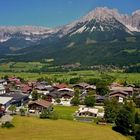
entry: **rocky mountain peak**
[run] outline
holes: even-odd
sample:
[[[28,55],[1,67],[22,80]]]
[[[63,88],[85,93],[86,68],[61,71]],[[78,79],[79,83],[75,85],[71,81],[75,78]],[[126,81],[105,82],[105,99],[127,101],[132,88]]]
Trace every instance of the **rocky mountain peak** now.
[[[118,11],[117,9],[110,9],[106,7],[99,7],[94,10],[90,12],[85,16],[84,16],[82,20],[87,21],[91,21],[89,20],[95,19],[100,21],[109,20],[113,18],[120,19],[121,17],[121,16]]]
[[[132,13],[132,16],[136,15],[140,15],[140,10],[136,10],[136,11]]]

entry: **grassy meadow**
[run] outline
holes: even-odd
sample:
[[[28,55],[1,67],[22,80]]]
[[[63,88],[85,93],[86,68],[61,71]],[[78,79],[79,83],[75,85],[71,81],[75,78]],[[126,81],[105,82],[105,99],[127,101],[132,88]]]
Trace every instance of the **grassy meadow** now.
[[[1,63],[0,66],[0,77],[3,77],[4,75],[13,76],[18,76],[23,78],[26,80],[35,80],[41,77],[45,77],[53,79],[68,81],[69,81],[70,78],[76,77],[80,77],[83,81],[92,78],[100,78],[101,76],[101,72],[93,70],[84,70],[78,71],[60,72],[55,72],[37,73],[30,73],[29,71],[35,70],[39,70],[44,66],[50,68],[50,63],[46,63],[34,62],[10,62],[8,63]],[[106,72],[105,73],[114,77],[115,77],[117,82],[121,82],[126,81],[130,83],[140,83],[140,73],[125,73],[120,70],[116,70],[118,71]]]
[[[62,120],[55,120],[57,121],[51,120],[42,120],[38,118],[32,117],[23,117],[18,116],[14,117],[13,123],[15,127],[10,129],[2,128],[0,128],[0,138],[2,138],[2,140],[46,140],[128,140],[130,139],[112,130],[110,126],[101,126],[93,124],[83,123],[74,121]]]
[[[84,71],[80,71],[64,72],[56,72],[40,73],[36,73],[20,72],[15,72],[17,73],[9,72],[0,72],[0,77],[2,77],[6,75],[11,76],[18,76],[24,78],[26,80],[35,80],[41,77],[45,77],[53,79],[69,81],[70,78],[79,77],[83,79],[84,80],[92,78],[100,78],[100,73],[97,71],[86,70]],[[129,73],[113,72],[109,72],[106,74],[111,75],[115,77],[117,82],[129,81],[127,82],[131,83],[140,83],[140,73]]]
[[[73,106],[69,107],[65,106],[54,106],[54,111],[56,111],[59,117],[59,119],[72,120],[73,120],[73,115],[78,108],[77,106]]]

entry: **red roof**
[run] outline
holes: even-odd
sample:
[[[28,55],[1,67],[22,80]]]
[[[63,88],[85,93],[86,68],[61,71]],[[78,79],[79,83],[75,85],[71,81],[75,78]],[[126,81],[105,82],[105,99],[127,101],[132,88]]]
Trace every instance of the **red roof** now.
[[[11,77],[7,79],[11,82],[17,83],[15,84],[20,84],[21,83],[20,79],[19,79],[15,77]]]
[[[69,88],[67,87],[69,86],[64,83],[60,84],[58,84],[53,87],[60,89],[65,88]]]
[[[22,90],[23,93],[27,93],[27,92],[32,90],[32,88],[31,87],[27,85],[23,85]]]

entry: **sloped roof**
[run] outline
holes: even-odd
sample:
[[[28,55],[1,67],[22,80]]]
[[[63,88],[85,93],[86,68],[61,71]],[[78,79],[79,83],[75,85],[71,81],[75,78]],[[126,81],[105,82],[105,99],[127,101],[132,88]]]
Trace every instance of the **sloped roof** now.
[[[11,93],[6,93],[2,95],[0,95],[0,97],[12,97],[12,100],[17,101],[21,100],[22,99],[28,98],[28,95],[26,95],[20,92],[9,92]]]
[[[127,97],[121,94],[113,94],[115,95],[110,95],[110,97],[120,97],[125,98]]]
[[[114,91],[108,94],[111,96],[115,95],[116,94],[120,94],[126,96],[128,95],[128,93],[124,91],[119,90],[115,90],[117,91]]]
[[[69,88],[61,88],[63,89],[58,89],[58,91],[65,91],[74,92],[74,90]]]
[[[118,90],[122,91],[133,92],[133,88],[131,87],[111,87],[110,90],[113,91],[117,91]]]
[[[65,88],[69,88],[67,87],[69,86],[64,83],[60,83],[62,84],[58,84],[53,87],[60,89]]]
[[[0,104],[2,104],[3,105],[12,100],[12,97],[0,97]]]
[[[52,103],[44,100],[38,100],[34,101],[30,103],[29,104],[29,105],[36,104],[37,104],[46,108],[47,108],[52,105]]]
[[[75,84],[74,87],[77,86],[79,86],[85,88],[90,85],[86,83],[78,83],[80,84]]]

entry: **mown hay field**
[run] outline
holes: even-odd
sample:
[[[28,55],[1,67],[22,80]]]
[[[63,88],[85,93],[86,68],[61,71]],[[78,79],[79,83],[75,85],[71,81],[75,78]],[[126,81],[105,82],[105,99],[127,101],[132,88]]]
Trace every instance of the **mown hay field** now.
[[[74,121],[62,120],[42,120],[38,118],[32,117],[24,117],[16,116],[13,121],[13,123],[15,127],[10,129],[2,128],[0,128],[0,138],[2,138],[2,140],[128,140],[130,139],[112,130],[110,126],[101,126],[93,124],[83,123]]]

